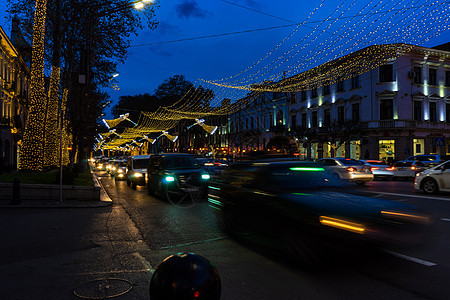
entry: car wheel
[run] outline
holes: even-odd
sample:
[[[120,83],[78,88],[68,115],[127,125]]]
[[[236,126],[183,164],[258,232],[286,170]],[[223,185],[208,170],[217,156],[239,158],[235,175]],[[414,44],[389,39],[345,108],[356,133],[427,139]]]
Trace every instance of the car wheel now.
[[[131,184],[131,183],[127,178],[127,186],[130,186]]]
[[[132,182],[131,183],[132,190],[133,188],[135,190],[137,187],[137,182],[134,181]]]
[[[147,188],[148,194],[153,196],[155,194],[153,188],[152,190],[151,182],[149,179],[147,182]]]
[[[428,194],[434,194],[438,192],[439,190],[438,184],[437,184],[435,180],[431,178],[424,179],[422,186],[423,191]]]

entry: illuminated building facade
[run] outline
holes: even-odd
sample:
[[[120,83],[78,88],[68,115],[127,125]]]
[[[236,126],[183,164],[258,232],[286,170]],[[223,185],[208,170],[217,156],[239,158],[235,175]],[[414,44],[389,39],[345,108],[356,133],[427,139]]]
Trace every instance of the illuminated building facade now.
[[[450,54],[449,43],[434,48],[412,47],[410,51],[367,71],[354,74],[348,78],[332,83],[327,86],[320,85],[315,88],[296,92],[265,92],[255,99],[244,109],[230,116],[230,132],[243,137],[243,141],[234,145],[246,149],[264,149],[270,139],[278,135],[301,138],[298,133],[307,131],[314,133],[303,138],[299,151],[303,159],[316,159],[324,157],[337,156],[360,159],[370,159],[401,160],[412,155],[423,154],[450,155]],[[362,129],[360,136],[348,141],[337,150],[332,148],[327,137],[330,133],[328,129],[335,122],[341,123],[350,120],[359,125]],[[333,61],[319,67],[309,70],[310,73],[319,72],[326,73],[327,64],[333,65]],[[362,49],[347,56],[339,62],[360,56]]]
[[[0,26],[0,172],[17,169],[20,150],[27,112],[26,107],[29,96],[29,88],[30,70],[24,59],[18,51],[14,44],[17,39],[16,35],[11,41]],[[16,34],[14,30],[18,30],[15,23],[13,26],[13,33]]]

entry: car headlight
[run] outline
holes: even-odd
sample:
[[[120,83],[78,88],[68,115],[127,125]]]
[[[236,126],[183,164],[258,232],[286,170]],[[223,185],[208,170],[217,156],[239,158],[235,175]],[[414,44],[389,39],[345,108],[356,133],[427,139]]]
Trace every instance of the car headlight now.
[[[166,182],[174,182],[175,181],[175,177],[173,176],[167,176],[164,178]]]
[[[422,176],[422,172],[420,172],[416,174],[416,177],[420,176],[421,174]]]
[[[123,173],[124,172],[123,169],[118,169],[118,173]]]
[[[136,177],[143,177],[143,174],[138,172],[135,172],[134,175]]]
[[[209,180],[210,179],[210,175],[208,174],[202,174],[201,177],[203,180]]]

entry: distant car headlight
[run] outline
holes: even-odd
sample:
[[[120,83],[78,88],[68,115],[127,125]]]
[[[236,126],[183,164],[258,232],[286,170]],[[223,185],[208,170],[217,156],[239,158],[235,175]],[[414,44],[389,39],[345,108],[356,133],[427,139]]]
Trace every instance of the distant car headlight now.
[[[117,169],[114,167],[112,167],[111,170],[113,170],[113,171]]]
[[[124,172],[123,169],[118,169],[117,172],[119,173],[123,173]]]
[[[134,175],[134,177],[143,177],[143,174],[138,172],[135,172]]]
[[[208,174],[202,174],[201,177],[203,180],[209,180],[210,179],[210,175]]]
[[[422,176],[422,172],[420,172],[416,174],[416,177],[420,176],[421,174]]]
[[[175,181],[175,177],[173,176],[166,176],[165,179],[166,182],[174,182]]]

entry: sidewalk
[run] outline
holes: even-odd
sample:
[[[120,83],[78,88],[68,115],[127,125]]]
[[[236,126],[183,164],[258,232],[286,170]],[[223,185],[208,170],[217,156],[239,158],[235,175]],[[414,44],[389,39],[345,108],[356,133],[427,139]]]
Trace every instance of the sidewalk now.
[[[112,201],[101,184],[97,178],[95,174],[93,174],[94,182],[95,186],[100,187],[100,199],[96,200],[88,200],[70,199],[61,201],[45,199],[31,200],[23,200],[21,199],[19,204],[11,204],[11,200],[0,200],[0,208],[9,208],[13,209],[22,208],[92,208],[103,207],[112,205]]]

